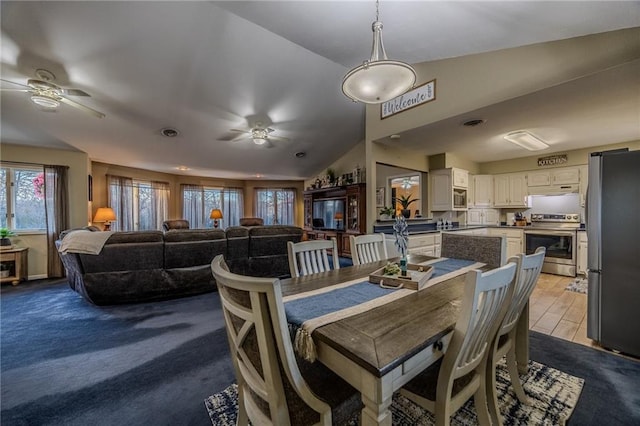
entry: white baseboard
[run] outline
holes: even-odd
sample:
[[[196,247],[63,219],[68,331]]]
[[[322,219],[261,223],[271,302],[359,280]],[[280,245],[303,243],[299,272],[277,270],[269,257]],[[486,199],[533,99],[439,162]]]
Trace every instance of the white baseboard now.
[[[27,281],[42,279],[46,279],[49,277],[45,274],[41,274],[37,275],[32,275],[28,276]]]

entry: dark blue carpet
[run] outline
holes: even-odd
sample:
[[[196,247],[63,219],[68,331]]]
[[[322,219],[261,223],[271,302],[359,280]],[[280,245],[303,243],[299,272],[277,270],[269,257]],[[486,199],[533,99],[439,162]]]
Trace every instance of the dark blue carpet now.
[[[89,304],[69,288],[66,283],[28,282],[17,287],[3,286],[0,301],[1,425],[211,425],[203,401],[209,396],[223,390],[235,380],[218,295],[214,293],[155,303],[98,307]],[[631,360],[531,331],[531,359],[586,380],[583,390],[569,425],[640,425],[640,362]]]
[[[12,425],[210,425],[203,403],[203,399],[234,381],[233,369],[229,356],[227,339],[217,293],[155,303],[101,307],[90,305],[64,283],[50,285],[26,283],[14,288],[2,287],[1,310],[1,424]]]

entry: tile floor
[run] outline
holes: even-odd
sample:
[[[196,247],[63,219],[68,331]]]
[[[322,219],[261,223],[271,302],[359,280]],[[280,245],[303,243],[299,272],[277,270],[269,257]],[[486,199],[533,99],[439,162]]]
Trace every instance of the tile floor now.
[[[543,333],[588,346],[598,346],[586,336],[587,325],[586,321],[587,295],[565,290],[566,286],[572,282],[574,278],[542,273],[530,299],[530,329]]]

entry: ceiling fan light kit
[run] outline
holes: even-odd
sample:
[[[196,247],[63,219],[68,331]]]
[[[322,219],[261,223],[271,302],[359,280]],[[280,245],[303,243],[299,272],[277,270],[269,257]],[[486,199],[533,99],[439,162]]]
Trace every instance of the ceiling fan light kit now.
[[[57,100],[51,97],[43,95],[33,94],[30,99],[34,103],[42,107],[47,108],[56,108],[60,106],[60,102]]]
[[[379,20],[379,1],[376,1],[376,20],[372,23],[373,39],[372,51],[370,59],[347,73],[343,79],[342,90],[345,95],[354,101],[369,104],[379,104],[390,100],[406,92],[414,86],[417,76],[415,70],[408,64],[400,61],[388,60],[382,39],[383,24]]]

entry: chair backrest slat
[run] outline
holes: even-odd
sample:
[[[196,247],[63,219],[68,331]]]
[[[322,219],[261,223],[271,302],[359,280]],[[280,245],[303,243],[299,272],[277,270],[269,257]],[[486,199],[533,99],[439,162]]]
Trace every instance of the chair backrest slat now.
[[[332,269],[339,269],[337,242],[335,237],[328,240],[316,240],[304,241],[296,243],[292,242],[288,242],[288,255],[290,271],[292,277],[298,277],[328,271]],[[328,250],[332,250],[332,262],[329,262],[329,257]]]
[[[350,237],[350,246],[353,264],[356,265],[370,263],[386,259],[389,257],[385,243],[385,236],[382,232],[375,234],[369,234],[356,236],[352,235]]]

